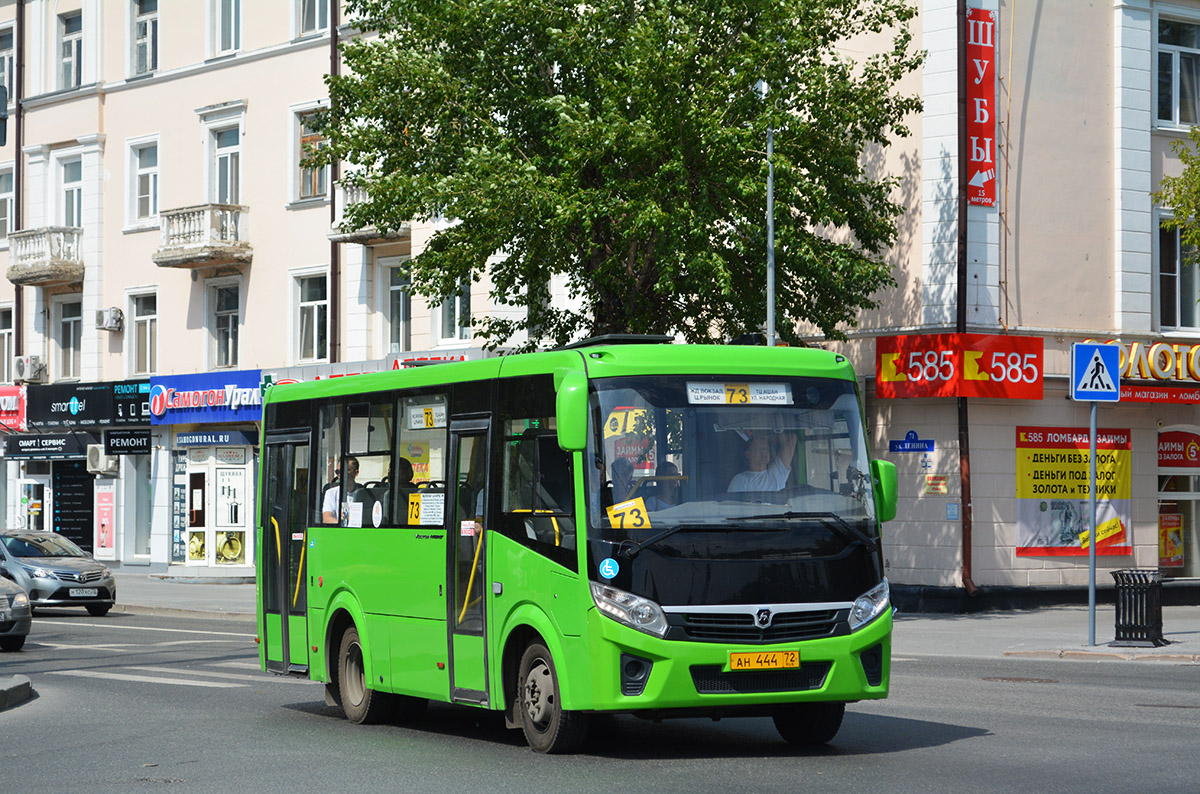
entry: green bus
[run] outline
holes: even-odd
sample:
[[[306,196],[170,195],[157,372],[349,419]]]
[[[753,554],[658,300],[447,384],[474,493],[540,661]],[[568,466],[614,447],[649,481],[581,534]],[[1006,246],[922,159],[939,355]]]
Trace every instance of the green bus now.
[[[677,716],[771,716],[785,741],[800,744],[825,743],[837,734],[847,702],[887,697],[892,616],[878,528],[895,513],[896,477],[892,463],[870,460],[854,373],[844,356],[815,349],[632,343],[603,337],[556,350],[270,387],[264,398],[258,548],[258,638],[263,669],[324,682],[327,701],[356,723],[416,720],[430,699],[501,712],[538,752],[568,752],[582,747],[591,714],[624,713],[654,719]]]

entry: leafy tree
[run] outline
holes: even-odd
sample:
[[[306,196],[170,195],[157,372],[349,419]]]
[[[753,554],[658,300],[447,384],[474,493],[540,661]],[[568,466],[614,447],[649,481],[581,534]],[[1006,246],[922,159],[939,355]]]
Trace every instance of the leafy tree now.
[[[1161,224],[1165,229],[1179,230],[1182,246],[1182,252],[1185,265],[1195,265],[1200,259],[1200,127],[1191,127],[1185,139],[1177,139],[1171,142],[1171,148],[1181,162],[1183,169],[1178,177],[1164,176],[1158,192],[1152,193],[1152,201],[1173,209],[1173,215],[1162,217]]]
[[[871,302],[872,292],[894,283],[882,255],[894,241],[900,206],[890,198],[897,178],[872,176],[863,168],[864,152],[907,134],[903,117],[920,109],[919,98],[896,95],[895,83],[920,64],[906,24],[916,15],[906,0],[549,0],[350,0],[350,17],[365,34],[343,45],[346,73],[329,79],[330,109],[319,123],[330,141],[316,158],[347,162],[346,181],[367,189],[370,199],[347,208],[347,226],[392,229],[440,215],[454,219],[412,263],[414,290],[438,300],[453,294],[461,280],[490,271],[493,301],[529,309],[523,320],[483,317],[480,334],[496,347],[520,330],[561,343],[584,334],[678,332],[695,342],[760,330],[765,318],[767,128],[774,127],[777,321],[781,337],[794,340],[796,323],[810,322],[832,337]],[[563,273],[582,310],[549,305],[548,279]],[[857,57],[867,36],[886,45],[870,57]]]

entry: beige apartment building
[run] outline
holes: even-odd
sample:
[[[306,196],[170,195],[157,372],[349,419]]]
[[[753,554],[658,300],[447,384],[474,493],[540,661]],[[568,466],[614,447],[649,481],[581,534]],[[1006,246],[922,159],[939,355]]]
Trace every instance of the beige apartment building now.
[[[249,572],[253,566],[255,384],[389,367],[404,356],[480,356],[469,318],[491,312],[485,281],[456,300],[431,306],[407,291],[405,266],[438,225],[415,223],[395,234],[339,228],[346,201],[334,174],[300,168],[301,147],[321,143],[304,122],[322,104],[337,39],[352,35],[336,0],[0,0],[0,72],[9,90],[7,142],[0,150],[0,266],[0,420],[6,424],[4,502],[9,525],[66,526],[100,557],[125,565],[191,566],[198,572]],[[1099,566],[1103,585],[1112,569],[1149,567],[1184,583],[1200,576],[1200,279],[1182,263],[1178,235],[1158,228],[1169,209],[1150,200],[1162,176],[1180,169],[1169,145],[1200,120],[1200,1],[1129,0],[1094,3],[968,0],[961,51],[957,0],[917,0],[916,45],[929,53],[924,67],[900,86],[924,97],[924,112],[871,169],[902,176],[900,236],[889,256],[897,282],[842,343],[813,340],[847,353],[860,373],[875,452],[899,465],[902,500],[884,540],[888,574],[894,583],[950,590],[1080,588],[1089,580],[1084,531],[1090,531],[1079,431],[1088,429],[1089,402],[1069,400],[1072,344],[1092,340],[1118,347],[1123,399],[1100,404]]]

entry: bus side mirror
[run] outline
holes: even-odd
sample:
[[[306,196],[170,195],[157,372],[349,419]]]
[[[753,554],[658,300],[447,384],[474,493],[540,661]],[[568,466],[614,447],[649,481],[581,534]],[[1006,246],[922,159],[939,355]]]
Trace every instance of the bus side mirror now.
[[[891,520],[895,517],[897,510],[897,477],[895,464],[889,461],[879,460],[872,460],[871,466],[877,515],[880,522],[886,522]]]
[[[558,445],[565,451],[583,450],[586,446],[587,432],[587,379],[583,372],[576,371],[565,373],[558,388],[556,399],[556,417]]]

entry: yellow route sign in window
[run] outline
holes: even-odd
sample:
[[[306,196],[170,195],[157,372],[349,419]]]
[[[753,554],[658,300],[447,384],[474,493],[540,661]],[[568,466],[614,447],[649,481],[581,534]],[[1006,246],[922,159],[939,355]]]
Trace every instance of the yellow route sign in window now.
[[[639,497],[634,499],[615,504],[607,508],[606,513],[613,528],[620,529],[650,529],[651,525],[643,498]]]

